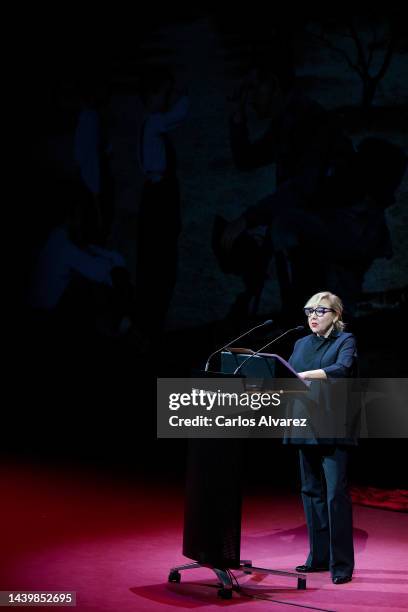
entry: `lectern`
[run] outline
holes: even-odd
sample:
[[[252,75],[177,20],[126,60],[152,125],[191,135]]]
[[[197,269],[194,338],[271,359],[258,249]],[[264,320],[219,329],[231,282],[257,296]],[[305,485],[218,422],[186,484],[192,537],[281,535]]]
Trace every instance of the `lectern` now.
[[[169,582],[180,583],[182,570],[206,567],[212,570],[219,580],[218,596],[227,599],[231,599],[234,586],[230,570],[240,570],[246,574],[272,574],[296,579],[298,589],[306,589],[306,576],[302,574],[257,567],[249,560],[241,560],[240,555],[241,523],[241,475],[243,464],[242,451],[243,439],[191,439],[189,443],[187,467],[183,544],[183,554],[195,562],[172,568],[168,578]],[[221,371],[200,373],[202,377],[231,377],[238,368],[242,367],[236,377],[261,380],[262,391],[272,387],[275,379],[285,379],[291,389],[304,390],[305,384],[287,362],[277,355],[264,353],[256,356],[250,349],[230,349],[221,354]],[[251,391],[257,391],[252,384]],[[254,358],[247,359],[252,353]]]

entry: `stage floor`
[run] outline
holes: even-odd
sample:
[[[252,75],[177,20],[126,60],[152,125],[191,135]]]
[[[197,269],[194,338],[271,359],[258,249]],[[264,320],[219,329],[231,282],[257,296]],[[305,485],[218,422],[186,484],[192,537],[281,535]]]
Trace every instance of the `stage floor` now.
[[[167,579],[169,568],[188,561],[181,555],[183,510],[183,491],[180,485],[137,478],[123,477],[89,468],[72,468],[3,461],[0,467],[1,504],[0,509],[0,590],[76,591],[78,611],[133,612],[184,609],[207,610],[236,605],[238,610],[297,610],[365,611],[408,610],[408,514],[354,506],[354,532],[356,555],[356,570],[351,584],[333,586],[328,573],[315,574],[307,577],[307,591],[297,591],[295,580],[274,576],[247,576],[234,572],[245,592],[234,593],[231,602],[218,599],[215,575],[206,569],[183,572],[181,584],[168,584]],[[280,493],[272,491],[247,495],[244,500],[241,555],[258,566],[290,571],[305,560],[307,551],[307,535],[300,499],[296,492]]]

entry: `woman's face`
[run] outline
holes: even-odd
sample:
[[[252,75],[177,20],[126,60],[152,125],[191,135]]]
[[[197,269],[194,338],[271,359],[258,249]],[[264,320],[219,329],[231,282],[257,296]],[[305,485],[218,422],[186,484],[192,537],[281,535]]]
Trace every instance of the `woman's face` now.
[[[318,308],[326,308],[330,309],[331,307],[327,299],[322,299],[319,303],[311,306],[314,311],[308,318],[308,323],[311,330],[319,335],[323,336],[330,330],[333,325],[339,318],[337,313],[331,310],[326,311],[323,315],[317,315],[315,309]]]

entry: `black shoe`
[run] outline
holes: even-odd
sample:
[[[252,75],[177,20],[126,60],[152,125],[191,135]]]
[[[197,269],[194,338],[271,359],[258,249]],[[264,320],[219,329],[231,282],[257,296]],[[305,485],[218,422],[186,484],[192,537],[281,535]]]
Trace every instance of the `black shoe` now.
[[[334,577],[332,578],[332,582],[335,584],[343,584],[351,581],[352,579],[352,577],[347,575],[345,576],[340,576]]]
[[[325,571],[329,571],[329,567],[315,567],[307,565],[300,565],[295,568],[296,572],[303,573],[321,572]]]

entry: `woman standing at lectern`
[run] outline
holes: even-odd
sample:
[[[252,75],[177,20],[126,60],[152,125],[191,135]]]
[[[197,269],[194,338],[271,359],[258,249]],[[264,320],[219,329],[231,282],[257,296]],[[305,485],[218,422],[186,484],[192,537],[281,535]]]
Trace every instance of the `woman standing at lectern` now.
[[[350,445],[356,443],[351,439],[322,438],[314,437],[310,439],[293,439],[289,442],[300,444],[301,491],[309,537],[310,550],[305,564],[295,567],[298,572],[308,572],[331,571],[333,584],[341,584],[351,581],[354,567],[354,557],[352,523],[352,506],[347,487],[347,468]],[[310,298],[304,308],[312,334],[302,338],[296,342],[289,362],[302,379],[311,381],[325,381],[336,378],[347,378],[356,375],[357,357],[355,337],[350,333],[345,333],[342,318],[343,306],[339,297],[329,292],[320,292]],[[317,385],[319,389],[319,409],[328,412],[335,409],[334,395],[329,395],[336,392],[329,388],[323,389],[324,385]]]

